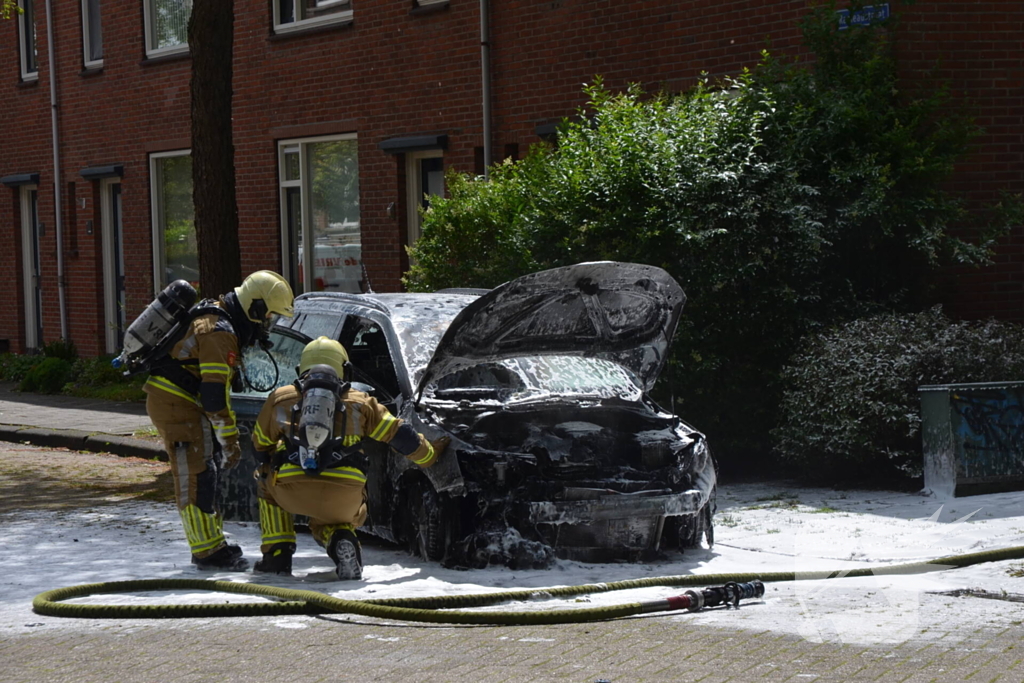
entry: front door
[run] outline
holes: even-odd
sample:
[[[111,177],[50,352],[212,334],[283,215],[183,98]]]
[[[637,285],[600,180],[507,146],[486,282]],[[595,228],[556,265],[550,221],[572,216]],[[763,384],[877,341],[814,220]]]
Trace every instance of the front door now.
[[[108,179],[101,182],[101,219],[102,223],[105,323],[105,343],[107,353],[115,353],[122,347],[124,331],[127,325],[124,275],[125,269],[124,260],[122,214],[121,209],[121,184],[119,179]]]
[[[23,186],[20,193],[21,206],[22,238],[23,288],[25,319],[25,349],[39,349],[42,339],[42,300],[40,270],[41,264],[40,240],[43,229],[38,216],[38,189],[34,186]]]

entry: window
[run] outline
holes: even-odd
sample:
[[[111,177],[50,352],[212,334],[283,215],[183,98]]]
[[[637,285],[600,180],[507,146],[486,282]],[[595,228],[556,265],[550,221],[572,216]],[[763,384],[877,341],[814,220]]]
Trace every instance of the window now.
[[[409,209],[407,218],[408,230],[408,244],[412,245],[420,236],[422,219],[421,212],[429,209],[431,196],[443,196],[444,192],[443,151],[438,149],[418,152],[410,152],[406,154],[406,179],[408,191],[407,202]]]
[[[352,18],[352,6],[350,0],[274,0],[274,28],[277,33],[299,30],[312,26],[349,22]]]
[[[197,286],[199,279],[197,248],[192,197],[192,164],[189,150],[150,155],[150,163],[155,291],[160,290],[170,282],[182,278]]]
[[[102,66],[103,60],[103,53],[100,8],[100,0],[82,0],[83,46],[84,62],[85,68],[96,68]]]
[[[188,50],[187,37],[187,27],[192,8],[192,0],[144,0],[146,39],[146,52],[149,57],[180,53]]]
[[[38,70],[36,50],[36,40],[34,16],[34,0],[18,0],[18,4],[22,11],[18,16],[21,68],[21,77],[23,81],[38,80]]]
[[[357,144],[355,135],[343,136],[280,142],[279,152],[284,270],[295,291],[337,291],[362,292],[362,269]]]

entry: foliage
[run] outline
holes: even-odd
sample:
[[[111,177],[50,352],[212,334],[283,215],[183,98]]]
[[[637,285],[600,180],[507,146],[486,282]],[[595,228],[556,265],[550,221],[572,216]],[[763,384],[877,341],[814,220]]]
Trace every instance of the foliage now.
[[[38,356],[22,355],[11,353],[4,353],[0,355],[0,380],[11,382],[20,382],[26,375],[32,367],[40,362],[41,358]]]
[[[404,280],[412,291],[462,286],[490,287],[528,272],[588,260],[636,261],[663,267],[681,283],[689,298],[660,395],[710,436],[725,467],[740,458],[752,463],[770,452],[766,436],[776,421],[780,391],[779,371],[805,334],[881,310],[912,310],[930,299],[927,276],[943,263],[986,263],[993,237],[1021,218],[1020,202],[1011,201],[987,214],[969,213],[962,202],[942,188],[977,128],[953,106],[947,90],[924,82],[913,93],[898,82],[886,25],[837,30],[834,7],[824,7],[808,18],[804,34],[819,63],[814,70],[765,55],[760,65],[719,86],[703,80],[684,95],[644,94],[638,87],[612,94],[599,79],[585,89],[589,102],[577,121],[562,124],[556,146],[537,146],[520,162],[497,165],[489,181],[448,172],[448,198],[434,198],[423,219],[423,236],[409,252],[415,264]],[[977,217],[980,226],[971,242],[950,231]]]
[[[792,464],[805,476],[833,481],[856,479],[890,483],[901,477],[920,476],[923,467],[919,385],[999,381],[1024,376],[1024,326],[992,321],[982,323],[952,322],[936,307],[923,313],[902,315],[884,314],[850,322],[832,331],[812,337],[784,370],[785,389],[782,402],[782,421],[774,433],[777,451],[784,462]]]
[[[121,401],[142,401],[145,397],[142,387],[148,376],[144,374],[127,379],[110,365],[111,357],[81,358],[56,355],[56,349],[63,348],[66,355],[68,346],[73,352],[73,345],[59,346],[54,343],[48,354],[44,347],[44,355],[23,355],[11,353],[0,354],[0,381],[18,382],[20,391],[47,393],[60,393],[73,396]],[[68,362],[68,371],[60,385],[53,389],[53,382],[60,381],[61,374],[52,370],[53,364],[46,370],[35,369],[50,359]],[[45,381],[40,381],[41,375],[46,375]],[[49,379],[52,373],[56,379]],[[34,369],[31,379],[27,379]]]
[[[71,363],[65,359],[53,357],[44,357],[41,361],[32,367],[22,380],[19,386],[19,391],[49,394],[59,393],[70,377],[72,368]]]
[[[21,7],[17,5],[17,0],[0,0],[0,19],[8,19],[15,14],[21,14],[25,11]]]
[[[78,358],[77,350],[73,341],[62,338],[45,344],[42,349],[43,356],[50,358],[59,358],[67,361],[73,364]]]
[[[111,356],[102,356],[95,358],[81,358],[75,361],[71,374],[61,393],[80,397],[122,401],[137,401],[144,400],[145,396],[141,388],[149,375],[142,374],[129,378],[124,377],[120,371],[111,366]]]

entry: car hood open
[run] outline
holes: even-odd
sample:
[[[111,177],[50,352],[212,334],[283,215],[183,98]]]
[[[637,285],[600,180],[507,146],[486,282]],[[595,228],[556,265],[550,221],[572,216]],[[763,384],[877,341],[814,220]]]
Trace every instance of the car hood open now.
[[[532,355],[558,355],[599,357],[614,361],[633,371],[646,390],[651,390],[663,366],[685,299],[682,289],[674,279],[661,268],[640,264],[613,262],[589,262],[533,273],[503,284],[472,302],[455,317],[442,338],[420,380],[417,395],[431,382],[451,373],[483,362]]]

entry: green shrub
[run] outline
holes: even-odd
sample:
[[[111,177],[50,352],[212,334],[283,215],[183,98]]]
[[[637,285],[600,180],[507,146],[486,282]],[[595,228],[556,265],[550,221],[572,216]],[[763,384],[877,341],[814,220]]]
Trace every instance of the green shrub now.
[[[20,382],[34,365],[38,364],[43,359],[39,356],[22,355],[11,353],[0,354],[0,380],[12,382]]]
[[[781,423],[773,432],[776,451],[783,461],[794,466],[806,477],[831,483],[872,480],[881,485],[898,484],[920,476],[923,465],[919,385],[1017,380],[1024,377],[1024,326],[992,321],[981,323],[951,322],[938,307],[924,313],[904,315],[881,315],[851,322],[832,332],[815,336],[782,372],[787,388],[783,393]]]
[[[72,363],[76,361],[78,357],[77,350],[72,340],[58,339],[43,345],[42,352],[45,357],[56,358],[62,359]]]
[[[102,356],[97,358],[81,358],[75,361],[68,383],[62,388],[62,393],[72,396],[122,401],[135,401],[144,400],[145,396],[141,388],[149,375],[142,374],[129,378],[124,377],[120,371],[113,368],[110,363],[112,356]]]
[[[71,375],[72,369],[71,363],[62,358],[48,357],[43,359],[26,374],[19,387],[19,391],[49,394],[59,393],[67,382]]]

